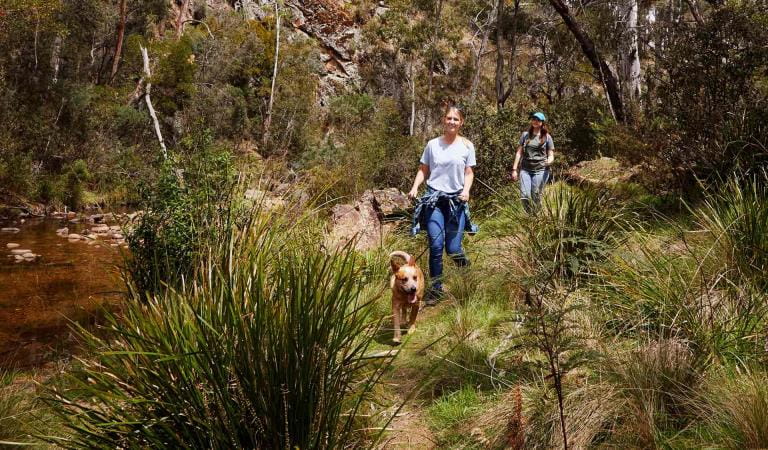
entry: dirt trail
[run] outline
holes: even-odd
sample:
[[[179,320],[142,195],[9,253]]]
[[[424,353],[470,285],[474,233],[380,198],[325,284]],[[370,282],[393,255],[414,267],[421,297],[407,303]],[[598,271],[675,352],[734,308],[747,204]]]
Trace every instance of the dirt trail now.
[[[417,320],[417,330],[412,341],[406,339],[403,345],[399,348],[402,353],[394,363],[395,367],[391,374],[383,381],[394,386],[397,393],[396,405],[402,403],[408,396],[412,397],[389,424],[380,444],[375,448],[384,450],[397,449],[438,449],[438,439],[428,425],[428,419],[422,405],[418,400],[413,398],[420,387],[421,376],[408,367],[398,366],[398,360],[411,357],[424,357],[417,354],[422,351],[429,343],[421,341],[418,326],[423,327],[447,305],[443,301],[440,305],[433,307],[427,307],[422,309]]]

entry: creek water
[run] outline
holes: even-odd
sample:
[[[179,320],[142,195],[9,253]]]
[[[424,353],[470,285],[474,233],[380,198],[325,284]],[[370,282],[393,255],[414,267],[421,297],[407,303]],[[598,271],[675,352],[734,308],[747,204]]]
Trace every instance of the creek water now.
[[[106,239],[97,239],[92,243],[86,240],[71,240],[56,233],[59,228],[68,227],[70,233],[85,234],[92,224],[76,224],[54,219],[28,219],[25,223],[2,222],[0,226],[19,228],[17,232],[0,232],[0,368],[19,368],[39,366],[71,350],[76,343],[70,330],[71,321],[86,325],[94,324],[103,315],[104,311],[117,305],[122,297],[123,288],[118,267],[122,261],[121,248]],[[16,260],[8,243],[20,245],[16,249],[26,249],[39,256],[34,259]]]

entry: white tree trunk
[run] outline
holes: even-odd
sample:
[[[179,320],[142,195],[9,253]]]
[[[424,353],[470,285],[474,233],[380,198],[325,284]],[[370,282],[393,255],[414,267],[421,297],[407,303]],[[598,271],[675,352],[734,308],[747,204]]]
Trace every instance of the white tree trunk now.
[[[416,114],[416,101],[415,86],[416,84],[413,72],[413,56],[411,55],[409,64],[408,69],[408,82],[410,89],[410,99],[411,107],[409,129],[409,135],[412,136],[414,135],[414,130]]]
[[[145,86],[145,100],[151,117],[153,121],[154,129],[160,145],[164,158],[167,159],[167,150],[165,146],[158,119],[152,104],[150,96],[151,92],[151,74],[149,58],[146,48],[140,45],[140,49],[143,59],[146,83]]]
[[[50,64],[53,72],[52,79],[52,84],[57,84],[60,67],[60,56],[63,40],[61,36],[57,35],[54,40],[53,47],[51,55]]]
[[[267,112],[264,125],[263,143],[267,141],[271,124],[273,106],[275,94],[276,80],[278,72],[280,37],[280,25],[279,4],[278,0],[275,0],[274,6],[275,8],[275,15],[276,31],[274,59],[273,74],[271,82],[271,89]]]
[[[641,92],[641,65],[639,51],[638,13],[638,0],[629,0],[630,4],[628,19],[627,24],[629,40],[629,51],[627,65],[628,71],[626,80],[630,99],[634,101],[640,98]]]

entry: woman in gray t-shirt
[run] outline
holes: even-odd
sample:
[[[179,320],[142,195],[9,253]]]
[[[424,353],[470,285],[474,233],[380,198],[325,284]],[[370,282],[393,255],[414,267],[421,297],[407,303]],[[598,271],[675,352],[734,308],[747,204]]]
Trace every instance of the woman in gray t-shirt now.
[[[534,211],[540,206],[541,195],[550,175],[549,167],[554,160],[554,145],[553,140],[547,129],[545,114],[538,112],[531,115],[530,129],[522,134],[513,165],[512,178],[516,182],[519,178],[521,198],[524,207],[529,213]],[[521,169],[518,174],[518,168],[521,164]]]
[[[427,294],[426,304],[434,304],[441,296],[443,291],[442,280],[443,265],[442,258],[444,249],[458,266],[466,266],[468,262],[462,247],[463,233],[468,219],[463,204],[468,202],[474,177],[473,168],[476,164],[474,145],[467,139],[459,135],[459,130],[465,120],[462,111],[456,107],[448,107],[443,118],[444,133],[440,137],[430,140],[424,150],[412,188],[408,195],[413,199],[417,197],[419,185],[426,180],[427,192],[420,200],[422,207],[427,208],[423,211],[429,242],[429,265],[432,284]]]

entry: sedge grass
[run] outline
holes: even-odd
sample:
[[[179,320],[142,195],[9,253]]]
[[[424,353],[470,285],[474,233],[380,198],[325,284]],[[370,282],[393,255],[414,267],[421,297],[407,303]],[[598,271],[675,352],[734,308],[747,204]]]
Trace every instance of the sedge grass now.
[[[360,263],[350,246],[327,252],[315,241],[316,234],[306,221],[286,221],[262,211],[254,211],[244,227],[227,229],[218,248],[209,248],[195,278],[150,296],[132,290],[121,316],[111,315],[98,336],[80,328],[79,332],[92,354],[83,360],[81,369],[72,373],[68,388],[52,390],[46,398],[68,427],[68,434],[50,439],[61,447],[138,448],[333,448],[364,442],[368,437],[357,432],[357,410],[387,365],[364,359],[378,325],[367,302],[361,298]]]

